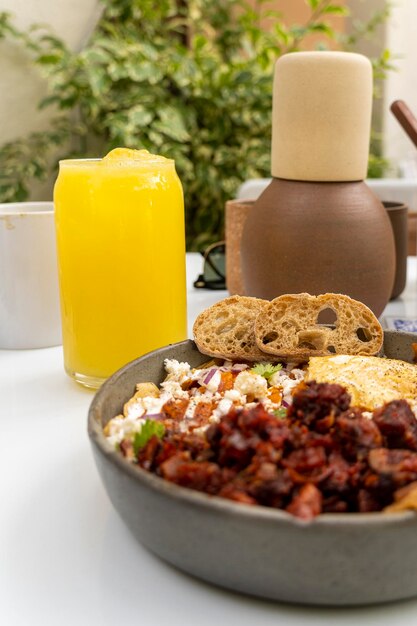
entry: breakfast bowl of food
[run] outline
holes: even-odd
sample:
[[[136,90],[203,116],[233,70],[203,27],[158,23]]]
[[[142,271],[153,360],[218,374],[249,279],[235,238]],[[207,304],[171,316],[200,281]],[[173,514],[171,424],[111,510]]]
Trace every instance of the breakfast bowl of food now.
[[[417,595],[417,397],[416,334],[384,331],[368,308],[346,296],[297,294],[266,301],[233,295],[199,314],[194,326],[194,339],[161,348],[126,365],[105,382],[94,398],[89,411],[88,429],[96,464],[112,504],[135,537],[153,553],[182,570],[218,586],[261,597],[294,603],[326,605],[356,605],[392,601]],[[323,311],[334,318],[331,324],[321,324]]]

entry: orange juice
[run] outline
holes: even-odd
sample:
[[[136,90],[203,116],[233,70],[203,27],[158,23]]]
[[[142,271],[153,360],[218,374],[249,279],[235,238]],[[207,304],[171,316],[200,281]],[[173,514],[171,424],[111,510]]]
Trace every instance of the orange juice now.
[[[102,159],[69,160],[61,161],[59,175],[55,185],[54,195],[65,370],[69,375],[87,386],[97,387],[110,375],[125,363],[156,348],[185,339],[187,335],[185,259],[184,210],[182,189],[173,161],[144,151],[116,149]]]

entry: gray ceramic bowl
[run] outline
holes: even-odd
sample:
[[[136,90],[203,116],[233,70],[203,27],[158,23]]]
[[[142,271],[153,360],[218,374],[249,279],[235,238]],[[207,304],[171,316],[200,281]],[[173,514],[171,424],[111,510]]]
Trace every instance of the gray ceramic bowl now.
[[[386,514],[324,514],[307,524],[282,511],[259,506],[244,505],[177,486],[130,464],[109,445],[102,432],[102,428],[110,418],[121,412],[122,406],[134,393],[136,383],[147,381],[158,383],[164,378],[163,358],[178,358],[196,366],[208,359],[200,354],[192,341],[185,341],[156,351],[132,362],[113,375],[102,387],[93,399],[89,413],[88,428],[98,470],[113,505],[136,538],[152,552],[181,569],[214,584],[249,594],[279,600],[305,604],[338,605],[352,605],[390,601],[417,595],[417,514],[410,512]],[[384,348],[386,356],[412,361],[411,343],[417,338],[414,334],[386,332]]]

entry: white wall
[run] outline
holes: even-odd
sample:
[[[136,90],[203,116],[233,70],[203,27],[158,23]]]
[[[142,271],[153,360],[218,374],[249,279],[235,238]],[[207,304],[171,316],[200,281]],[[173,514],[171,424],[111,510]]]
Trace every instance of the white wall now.
[[[30,62],[30,58],[19,45],[6,41],[0,41],[0,118],[3,122],[0,126],[0,144],[22,137],[35,130],[41,130],[48,127],[48,121],[52,114],[50,109],[39,111],[36,105],[46,93],[46,83],[35,67]],[[53,33],[64,39],[73,50],[80,49],[92,30],[99,16],[102,6],[99,0],[0,0],[0,11],[7,11],[13,14],[15,23],[20,29],[24,29],[35,23],[49,24]],[[51,186],[50,182],[45,184],[34,184],[32,198],[42,200],[50,200]]]
[[[387,25],[386,45],[399,58],[394,62],[399,71],[390,73],[385,85],[383,129],[384,135],[384,153],[397,167],[403,165],[404,172],[417,177],[417,149],[408,138],[397,121],[389,110],[391,103],[395,100],[400,99],[405,101],[417,118],[417,0],[396,0],[393,8],[392,17]]]
[[[41,97],[45,95],[45,82],[31,63],[27,54],[23,52],[20,46],[3,40],[0,44],[0,118],[3,122],[0,131],[0,143],[11,140],[33,130],[45,127],[50,113],[37,111],[37,104]],[[72,49],[78,49],[85,40],[98,16],[98,0],[0,0],[0,10],[12,13],[16,17],[15,22],[19,28],[24,29],[35,23],[49,24],[53,32],[63,38]]]

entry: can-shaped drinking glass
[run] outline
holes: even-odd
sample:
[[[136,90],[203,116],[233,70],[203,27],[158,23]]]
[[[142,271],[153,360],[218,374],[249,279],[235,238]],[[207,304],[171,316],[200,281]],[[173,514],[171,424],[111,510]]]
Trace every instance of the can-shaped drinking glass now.
[[[65,371],[83,385],[95,388],[124,364],[152,350],[187,338],[184,207],[182,187],[176,172],[174,161],[142,151],[116,149],[103,159],[78,159],[61,161],[54,192],[58,263]]]

